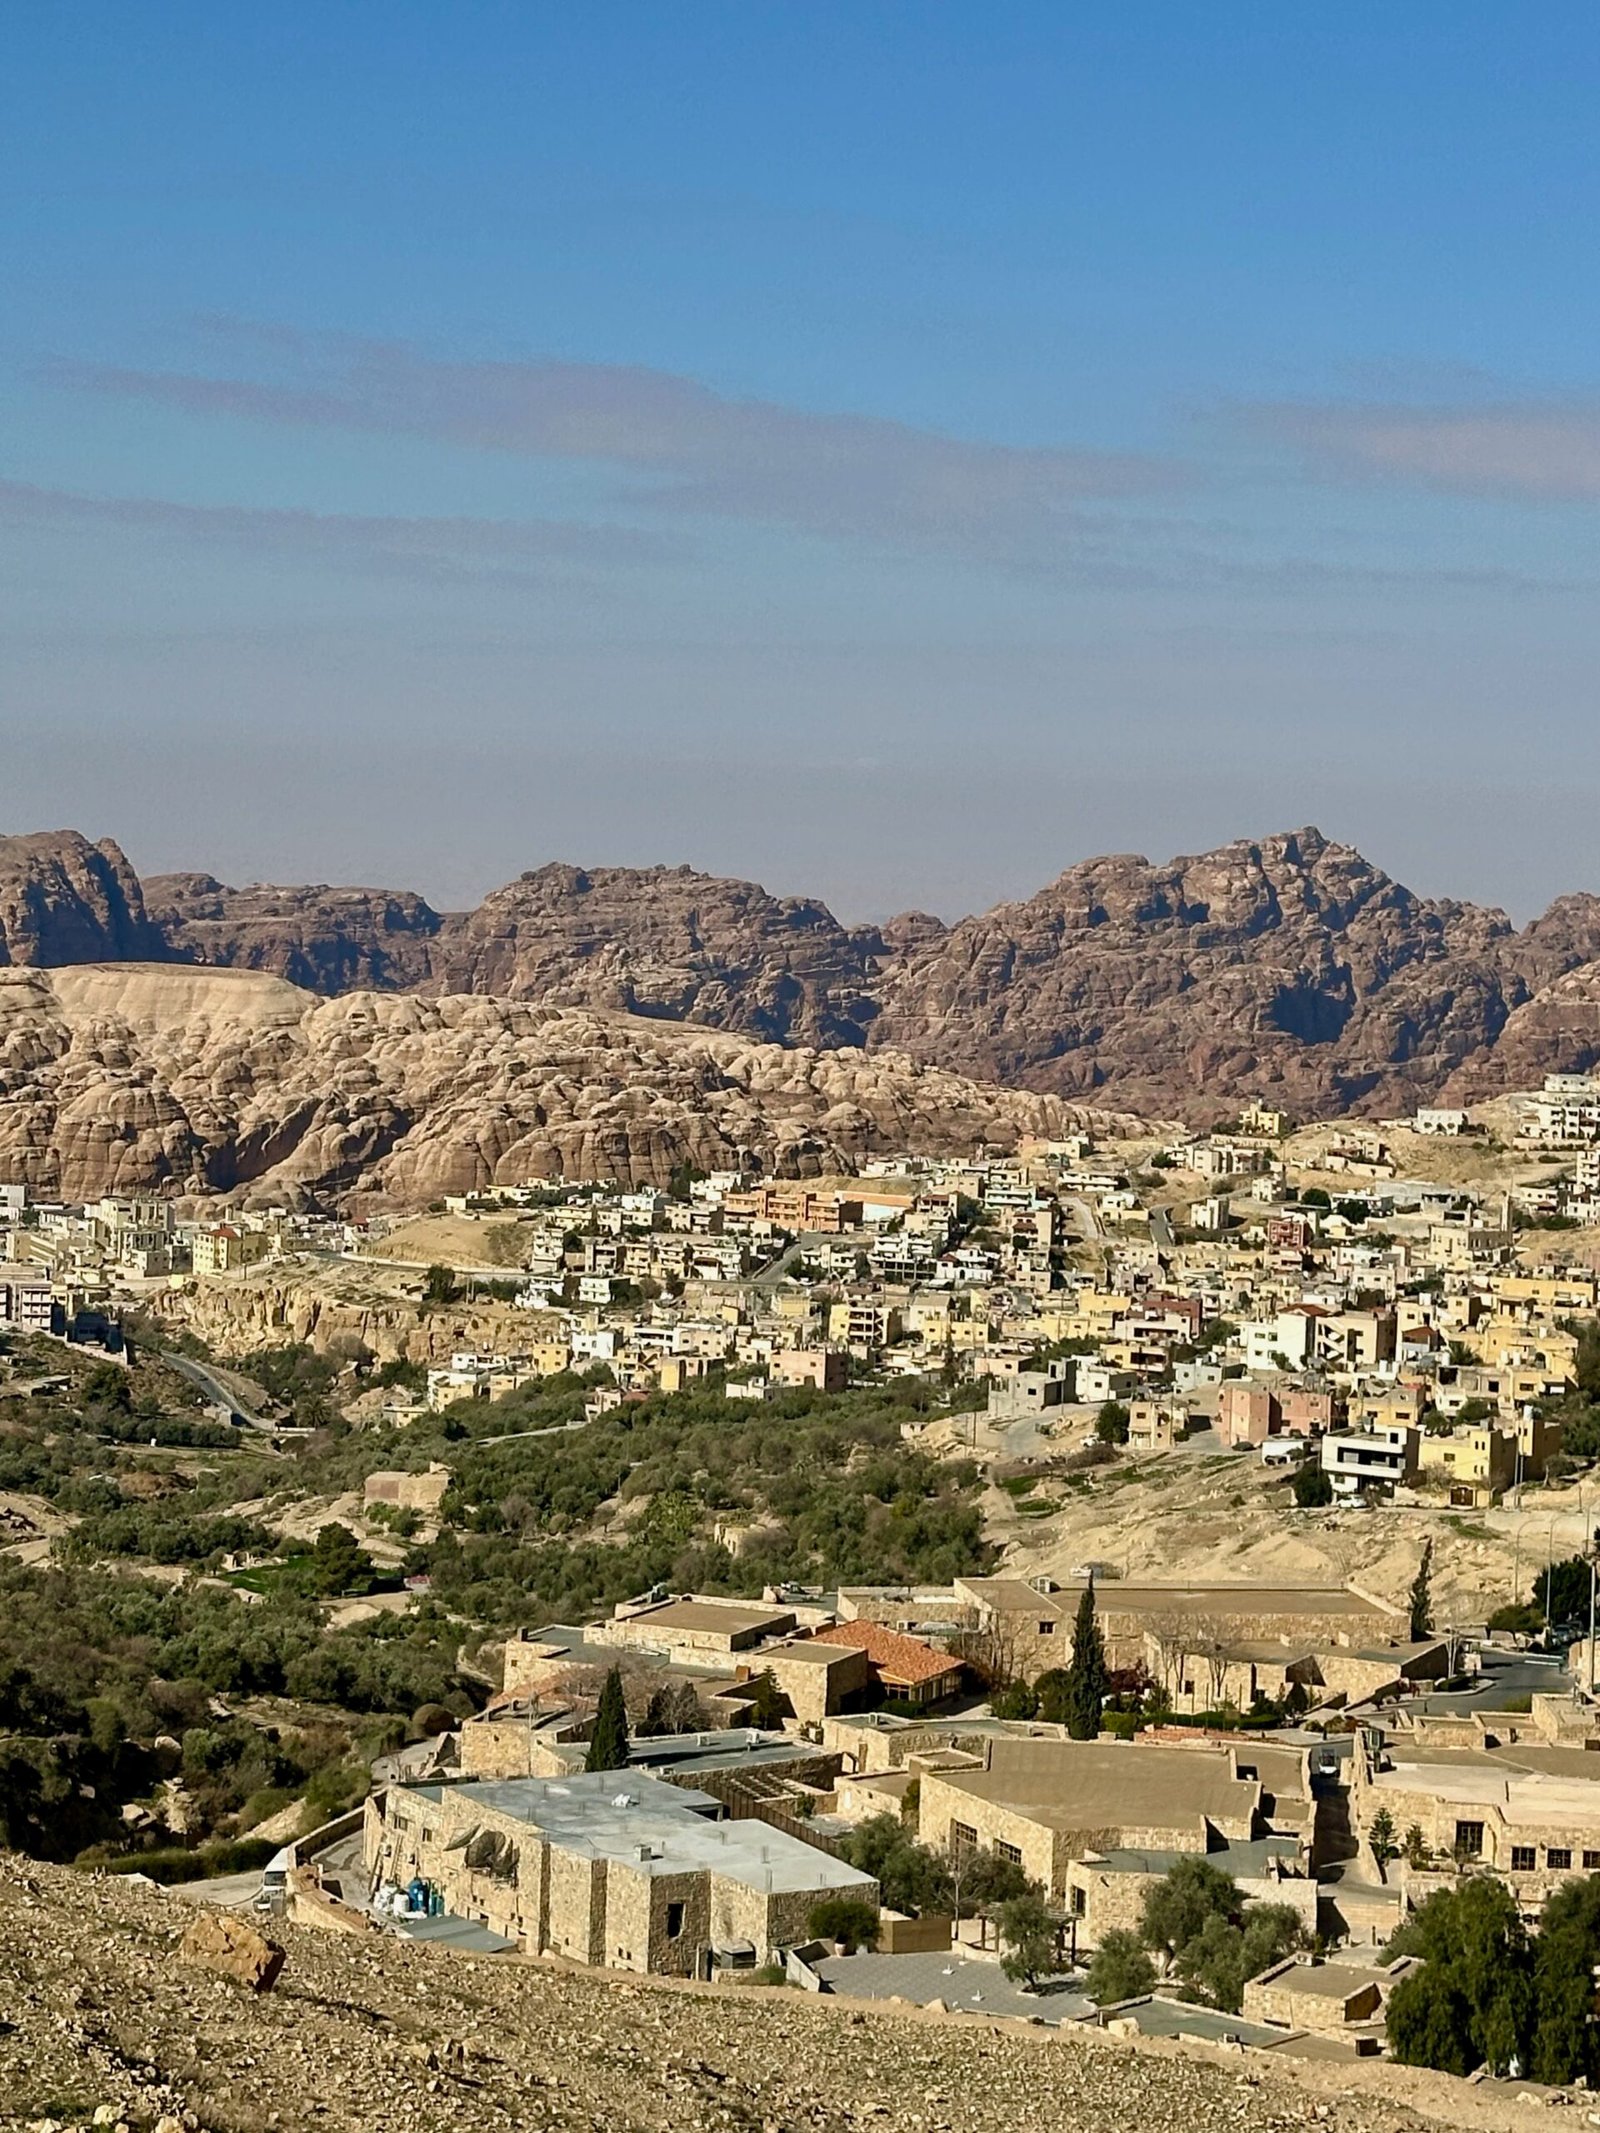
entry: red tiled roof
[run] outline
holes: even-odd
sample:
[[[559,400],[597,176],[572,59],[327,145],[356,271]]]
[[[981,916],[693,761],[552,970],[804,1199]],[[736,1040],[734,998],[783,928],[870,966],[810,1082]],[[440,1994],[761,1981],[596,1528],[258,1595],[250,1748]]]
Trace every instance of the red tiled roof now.
[[[817,1632],[815,1640],[858,1648],[865,1652],[872,1666],[886,1681],[915,1685],[958,1671],[959,1663],[920,1640],[862,1620],[838,1624]]]

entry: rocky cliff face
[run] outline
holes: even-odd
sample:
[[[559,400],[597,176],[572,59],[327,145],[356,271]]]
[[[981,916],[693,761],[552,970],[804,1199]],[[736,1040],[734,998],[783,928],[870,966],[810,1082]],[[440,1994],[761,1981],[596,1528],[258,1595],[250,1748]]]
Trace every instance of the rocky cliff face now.
[[[151,877],[145,886],[149,913],[174,955],[185,961],[268,972],[300,987],[330,995],[352,990],[407,990],[426,984],[431,974],[432,946],[441,929],[441,919],[422,898],[408,892],[355,888],[255,886],[237,890],[202,872]]]
[[[492,894],[472,913],[442,915],[408,892],[334,888],[228,888],[206,874],[152,879],[147,916],[136,879],[118,850],[73,836],[0,840],[0,960],[50,964],[156,957],[271,973],[327,997],[358,991],[480,996],[692,1024],[794,1047],[891,1049],[983,1079],[1074,1098],[1100,1093],[1128,1109],[1211,1120],[1260,1095],[1304,1117],[1393,1112],[1441,1093],[1489,1095],[1594,1059],[1582,999],[1600,995],[1600,896],[1571,894],[1519,933],[1499,911],[1416,896],[1350,849],[1307,829],[1160,865],[1125,855],[1084,861],[1035,896],[947,926],[915,911],[875,928],[845,928],[822,904],[683,869],[541,867]]]
[[[686,867],[588,870],[549,864],[496,891],[437,943],[431,989],[608,1009],[731,1030],[774,1041],[835,1047],[861,1044],[875,1009],[872,994],[881,942],[875,932],[849,932],[817,901],[774,897],[756,884],[707,876]]]
[[[139,879],[119,847],[108,840],[94,845],[75,831],[0,837],[0,964],[54,966],[96,960],[160,960],[170,953],[160,930],[147,917]]]
[[[1061,1134],[1090,1121],[1057,1099],[987,1088],[894,1054],[790,1048],[640,1018],[477,997],[354,993],[326,1002],[266,975],[189,967],[106,966],[0,973],[0,1176],[25,1181],[36,1194],[82,1200],[107,1191],[235,1192],[294,1203],[360,1196],[402,1207],[493,1184],[568,1178],[664,1184],[683,1160],[707,1170],[755,1161],[771,1174],[806,1175],[852,1165],[877,1149],[947,1152],[1012,1145],[1022,1132]]]
[[[1119,1102],[1214,1116],[1254,1093],[1278,1099],[1301,1116],[1395,1107],[1429,1095],[1460,1062],[1492,1044],[1528,989],[1513,966],[1516,936],[1503,913],[1416,897],[1350,850],[1309,829],[1158,866],[1133,856],[1098,859],[1072,868],[1034,898],[969,919],[903,961],[888,983],[873,1038],[1005,1082],[1070,1094],[1115,1088]]]
[[[1600,1065],[1600,963],[1598,959],[1558,976],[1510,1014],[1494,1046],[1467,1059],[1447,1081],[1440,1100],[1448,1104],[1471,1104],[1510,1090],[1539,1088],[1548,1073],[1589,1071]]]

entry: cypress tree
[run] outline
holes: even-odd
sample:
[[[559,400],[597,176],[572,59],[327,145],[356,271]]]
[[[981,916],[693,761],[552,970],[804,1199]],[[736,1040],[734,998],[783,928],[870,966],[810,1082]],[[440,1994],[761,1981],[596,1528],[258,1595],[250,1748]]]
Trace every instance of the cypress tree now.
[[[1414,1643],[1420,1641],[1431,1632],[1433,1625],[1431,1601],[1431,1575],[1432,1543],[1431,1539],[1425,1543],[1417,1573],[1409,1592],[1409,1636]]]
[[[586,1771],[605,1771],[623,1769],[628,1765],[629,1736],[620,1668],[614,1665],[606,1675],[599,1698],[594,1726],[588,1746],[584,1766]]]
[[[1066,1723],[1070,1738],[1093,1740],[1099,1735],[1104,1702],[1109,1690],[1109,1676],[1103,1636],[1097,1618],[1093,1580],[1091,1576],[1081,1597],[1074,1626],[1072,1655],[1065,1688]]]

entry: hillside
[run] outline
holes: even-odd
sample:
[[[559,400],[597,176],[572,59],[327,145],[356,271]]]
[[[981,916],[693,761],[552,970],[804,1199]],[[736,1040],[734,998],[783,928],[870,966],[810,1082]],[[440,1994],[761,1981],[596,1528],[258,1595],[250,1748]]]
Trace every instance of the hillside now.
[[[472,912],[443,914],[403,889],[230,886],[203,872],[138,879],[115,844],[91,845],[74,833],[0,840],[0,962],[52,967],[89,961],[163,960],[266,972],[328,997],[355,991],[475,996],[697,1024],[759,1041],[829,1049],[891,1050],[986,1081],[1209,1122],[1260,1095],[1305,1118],[1397,1113],[1440,1094],[1473,1101],[1600,1059],[1600,896],[1572,893],[1520,931],[1498,909],[1416,895],[1356,852],[1309,827],[1158,865],[1129,855],[1084,860],[1032,897],[947,925],[915,912],[876,927],[846,927],[821,903],[682,868],[540,866],[492,893]]]
[[[0,2052],[7,2120],[86,2126],[99,2106],[134,2128],[168,2121],[205,2132],[431,2133],[537,2127],[557,2133],[685,2133],[693,2127],[741,2133],[843,2133],[867,2124],[885,2133],[1149,2133],[1202,2125],[1244,2133],[1277,2133],[1314,2120],[1330,2133],[1380,2133],[1424,2122],[1384,2100],[1373,2077],[1349,2064],[1330,2069],[1258,2071],[993,2023],[852,2010],[774,1988],[666,1989],[410,1947],[376,1936],[359,1942],[274,1925],[289,1954],[278,1988],[263,1998],[178,1963],[175,1946],[194,1911],[174,1897],[13,1859],[0,1861]],[[1433,2076],[1410,2082],[1441,2107],[1452,2089],[1479,2124],[1489,2116],[1471,2092]]]
[[[1089,1118],[1051,1098],[988,1088],[890,1052],[794,1050],[688,1025],[480,997],[349,993],[327,1001],[264,974],[164,965],[110,964],[0,973],[0,1171],[46,1199],[158,1188],[197,1194],[246,1190],[276,1202],[358,1195],[405,1207],[489,1185],[561,1178],[664,1184],[684,1161],[709,1172],[753,1158],[772,1174],[805,1175],[850,1166],[879,1148],[950,1154],[1011,1145],[1024,1132],[1063,1134]]]

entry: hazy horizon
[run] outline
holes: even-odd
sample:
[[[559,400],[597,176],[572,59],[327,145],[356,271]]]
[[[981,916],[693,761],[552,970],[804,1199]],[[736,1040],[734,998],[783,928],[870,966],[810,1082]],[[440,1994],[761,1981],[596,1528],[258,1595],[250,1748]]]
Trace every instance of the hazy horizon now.
[[[1591,856],[1600,801],[1600,380],[1596,380],[1599,15],[1565,0],[1531,14],[1476,4],[1208,15],[1170,4],[913,11],[865,0],[793,9],[617,0],[602,10],[285,5],[247,17],[179,0],[142,12],[88,4],[18,16],[8,48],[0,361],[0,704],[9,824],[101,826],[147,871],[409,887],[450,908],[552,856],[583,864],[685,863],[823,899],[848,919],[919,906],[948,917],[1034,891],[1080,857],[1135,850],[1155,860],[1314,821],[1415,890],[1533,912],[1597,881]]]

